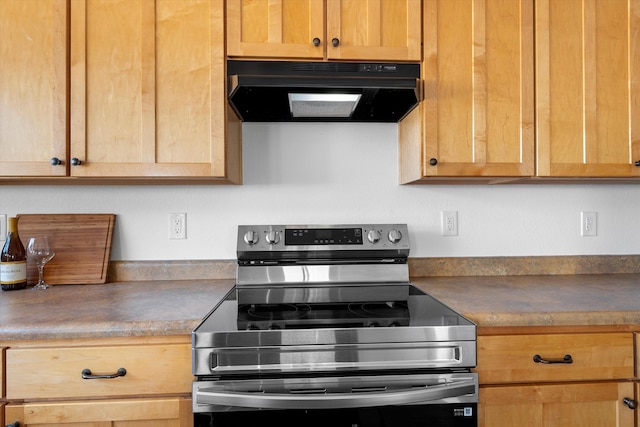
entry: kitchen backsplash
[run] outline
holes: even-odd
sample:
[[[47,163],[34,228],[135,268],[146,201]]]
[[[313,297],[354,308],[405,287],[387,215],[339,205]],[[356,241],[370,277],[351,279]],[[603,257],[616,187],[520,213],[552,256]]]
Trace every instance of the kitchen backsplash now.
[[[610,274],[619,274],[640,273],[640,255],[631,256],[572,256],[542,257],[473,257],[451,258],[409,258],[410,274],[413,277],[451,276],[486,276],[531,275]],[[202,261],[115,261],[110,264],[108,281],[112,282],[125,281],[170,280],[235,279],[236,270],[236,262],[229,260],[204,260]]]

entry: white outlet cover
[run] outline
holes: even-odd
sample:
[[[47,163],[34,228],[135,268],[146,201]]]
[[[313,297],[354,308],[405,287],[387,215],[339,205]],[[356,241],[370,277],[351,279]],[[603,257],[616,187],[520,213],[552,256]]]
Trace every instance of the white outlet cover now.
[[[593,211],[581,211],[581,236],[597,236],[597,212]]]
[[[169,239],[186,239],[186,213],[170,213],[169,216]]]
[[[441,236],[458,236],[458,211],[441,211]]]

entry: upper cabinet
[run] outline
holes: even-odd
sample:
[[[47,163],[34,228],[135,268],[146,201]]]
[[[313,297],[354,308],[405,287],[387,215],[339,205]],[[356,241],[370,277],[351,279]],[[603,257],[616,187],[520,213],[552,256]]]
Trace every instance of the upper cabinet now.
[[[65,159],[67,155],[67,57],[66,52],[68,28],[66,0],[25,1],[21,0],[1,0],[0,5],[0,76],[0,176],[66,176],[66,167],[51,164],[52,158]]]
[[[462,178],[488,182],[523,181],[549,182],[587,179],[632,178],[640,175],[640,0],[535,0],[520,0],[514,1],[492,0],[424,0],[423,11],[424,40],[423,67],[424,101],[400,126],[400,154],[401,182],[441,182],[445,179],[457,182]]]
[[[227,53],[229,57],[279,58],[320,60],[417,61],[421,61],[421,0],[326,0],[326,11],[324,0],[227,0]]]
[[[224,19],[224,0],[127,0],[123,1],[51,0],[38,1],[4,0],[0,4],[0,44],[3,58],[10,58],[9,66],[0,69],[0,89],[5,95],[0,102],[0,145],[1,155],[0,176],[66,176],[84,178],[98,178],[116,180],[163,179],[202,179],[212,182],[241,183],[241,123],[228,107],[225,88]]]
[[[534,149],[533,0],[506,1],[500,0],[466,0],[453,2],[449,0],[423,0],[424,51],[423,72],[424,102],[399,124],[401,183],[407,183],[423,179],[438,181],[443,177],[531,177],[535,171]]]
[[[227,109],[225,88],[224,27],[223,0],[130,0],[121,2],[73,0],[71,4],[71,175],[85,177],[220,177],[236,181],[240,180],[239,153],[229,153],[230,146],[239,144],[229,132],[227,120],[234,117]],[[77,158],[81,163],[75,166],[72,158]]]
[[[537,175],[545,177],[623,177],[640,176],[640,0],[537,0],[536,5],[535,33],[536,37]]]

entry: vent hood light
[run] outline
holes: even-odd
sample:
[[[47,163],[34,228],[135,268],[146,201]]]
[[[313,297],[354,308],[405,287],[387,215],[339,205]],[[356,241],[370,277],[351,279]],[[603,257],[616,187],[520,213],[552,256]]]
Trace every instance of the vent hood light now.
[[[361,97],[359,94],[324,94],[302,93],[289,93],[288,95],[291,114],[295,118],[309,117],[336,118],[349,118],[355,109]]]

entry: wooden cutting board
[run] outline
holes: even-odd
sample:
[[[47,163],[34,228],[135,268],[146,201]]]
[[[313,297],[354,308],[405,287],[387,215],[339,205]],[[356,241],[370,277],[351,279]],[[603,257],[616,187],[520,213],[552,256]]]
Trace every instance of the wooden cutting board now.
[[[44,276],[45,282],[51,285],[62,284],[98,284],[106,282],[110,256],[113,231],[115,220],[115,214],[19,214],[18,219],[18,233],[26,249],[30,237],[37,235],[45,235],[49,237],[50,245],[55,252],[55,257],[44,267]],[[27,284],[32,285],[37,283],[38,278],[37,269],[34,262],[27,261]]]

